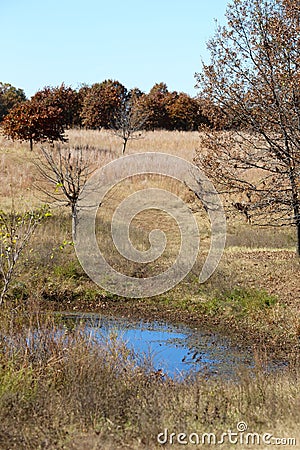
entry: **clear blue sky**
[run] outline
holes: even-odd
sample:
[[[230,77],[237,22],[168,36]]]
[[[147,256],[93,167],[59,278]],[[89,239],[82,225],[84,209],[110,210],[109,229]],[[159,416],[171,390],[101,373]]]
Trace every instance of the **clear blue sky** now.
[[[194,73],[201,70],[201,58],[207,59],[206,42],[213,34],[216,26],[214,18],[223,23],[227,0],[68,0],[0,0],[0,37],[1,47],[0,70],[0,81],[10,83],[17,87],[23,88],[28,98],[46,85],[55,86],[63,82],[76,88],[82,83],[91,84],[109,78],[118,80],[128,88],[138,87],[146,92],[157,82],[165,82],[170,90],[184,91],[192,95],[196,95]]]

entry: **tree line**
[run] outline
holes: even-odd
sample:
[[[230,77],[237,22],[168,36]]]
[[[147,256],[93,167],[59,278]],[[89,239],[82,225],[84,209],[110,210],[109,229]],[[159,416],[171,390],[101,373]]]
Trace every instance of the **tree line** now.
[[[159,129],[186,131],[193,131],[198,129],[201,124],[210,122],[208,117],[204,115],[201,101],[182,92],[169,91],[165,83],[156,83],[147,94],[137,88],[129,90],[117,80],[106,80],[92,85],[83,85],[77,90],[63,84],[57,87],[45,87],[27,100],[23,89],[18,89],[8,84],[0,83],[0,120],[3,134],[13,139],[29,141],[31,146],[36,142],[64,140],[64,130],[71,127],[83,127],[89,129],[110,129],[121,130],[130,118],[132,129],[154,130]]]

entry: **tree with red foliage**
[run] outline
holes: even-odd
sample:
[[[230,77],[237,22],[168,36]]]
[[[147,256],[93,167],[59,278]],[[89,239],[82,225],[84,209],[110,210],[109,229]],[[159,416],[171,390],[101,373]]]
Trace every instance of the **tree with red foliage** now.
[[[197,130],[200,124],[209,122],[207,118],[202,111],[202,105],[199,100],[191,97],[187,94],[174,91],[170,92],[165,83],[157,83],[152,88],[148,94],[144,94],[137,100],[137,109],[147,117],[145,124],[147,130],[163,129],[185,131],[190,131]]]
[[[59,140],[64,142],[63,113],[62,109],[56,106],[48,106],[37,97],[35,97],[14,107],[3,120],[2,127],[2,131],[4,135],[14,140],[29,141],[31,151],[33,148],[33,142],[43,142],[47,141],[51,142]]]
[[[101,83],[94,83],[90,88],[84,87],[82,108],[81,115],[83,125],[88,128],[94,129],[109,128],[116,112],[121,106],[128,94],[126,89],[120,82],[112,80],[106,80]]]
[[[173,95],[172,101],[167,104],[166,109],[168,113],[172,129],[183,131],[193,131],[198,130],[200,124],[205,123],[209,123],[207,119],[203,114],[201,108],[201,103],[196,99],[191,97],[187,94],[174,92]]]
[[[300,2],[293,0],[232,0],[227,9],[227,25],[218,29],[208,45],[211,57],[211,63],[203,66],[202,72],[197,75],[198,84],[201,89],[201,98],[219,112],[218,127],[222,129],[222,120],[225,127],[233,118],[238,124],[238,129],[227,131],[203,130],[197,158],[198,165],[218,186],[219,192],[236,193],[244,197],[243,203],[232,204],[250,217],[251,221],[264,225],[268,224],[274,226],[292,225],[296,227],[297,245],[297,253],[300,257],[300,53]],[[251,175],[254,169],[256,174],[255,181]]]
[[[80,98],[79,93],[70,87],[62,83],[61,86],[55,87],[46,87],[38,92],[32,97],[32,101],[42,104],[46,107],[56,108],[61,110],[61,125],[66,128],[81,124],[80,123]]]
[[[143,94],[138,101],[137,107],[141,113],[145,115],[147,119],[145,123],[145,128],[149,130],[162,129],[170,129],[170,124],[169,115],[166,108],[169,101],[170,103],[172,94],[169,93],[166,83],[156,83],[149,92],[148,94]]]

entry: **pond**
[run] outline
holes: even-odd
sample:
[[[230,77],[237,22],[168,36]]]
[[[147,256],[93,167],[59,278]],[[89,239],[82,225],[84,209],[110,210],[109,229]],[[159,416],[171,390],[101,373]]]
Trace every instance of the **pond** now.
[[[133,349],[135,353],[151,362],[154,370],[159,371],[171,377],[183,377],[192,371],[207,375],[219,376],[223,378],[234,379],[242,368],[251,369],[255,368],[255,361],[252,352],[248,350],[243,350],[232,345],[229,340],[220,335],[196,328],[191,328],[185,325],[175,325],[168,323],[137,321],[126,318],[118,318],[94,314],[63,313],[63,317],[67,324],[68,320],[82,323],[84,321],[84,328],[86,333],[98,342],[105,341],[112,335],[126,343],[127,347]],[[275,370],[285,363],[275,363],[269,362],[265,370]]]

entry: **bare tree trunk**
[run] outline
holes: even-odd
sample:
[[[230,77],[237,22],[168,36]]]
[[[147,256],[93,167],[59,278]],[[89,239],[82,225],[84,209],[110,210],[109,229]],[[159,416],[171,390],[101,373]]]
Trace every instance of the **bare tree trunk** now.
[[[5,275],[2,271],[2,273],[4,280],[4,285],[1,292],[0,297],[0,305],[2,305],[4,301],[4,299],[8,290],[10,283],[12,279],[13,274],[15,265],[15,260],[14,260],[11,265],[10,269],[9,270]]]
[[[297,256],[300,257],[300,220],[298,220],[296,225],[297,229]]]
[[[295,224],[297,229],[297,242],[296,251],[298,256],[300,256],[300,208],[299,203],[300,205],[299,193],[297,187],[295,173],[293,167],[292,169],[291,167],[289,176],[291,185],[292,196],[293,208]]]
[[[126,147],[128,140],[128,138],[123,138],[123,147],[122,152],[123,156],[125,153]]]
[[[76,203],[75,203],[73,204],[72,205],[72,235],[73,243],[76,239],[77,229],[78,220],[77,209]]]
[[[4,281],[4,285],[1,292],[0,297],[0,305],[2,305],[4,301],[5,296],[8,289],[9,284],[10,280],[11,279],[5,279]]]

